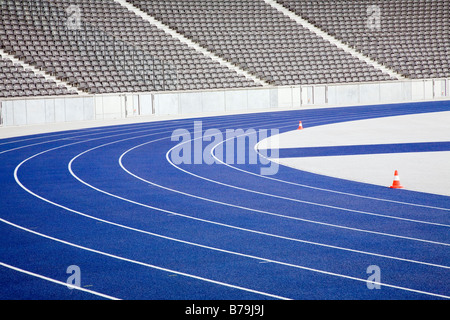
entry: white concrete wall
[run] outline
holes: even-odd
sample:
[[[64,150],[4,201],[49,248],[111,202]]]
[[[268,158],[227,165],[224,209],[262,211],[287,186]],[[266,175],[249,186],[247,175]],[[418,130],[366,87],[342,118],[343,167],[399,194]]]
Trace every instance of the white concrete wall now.
[[[376,104],[411,102],[439,100],[442,99],[450,100],[450,92],[446,89],[450,79],[439,79],[435,80],[412,80],[388,82],[365,83],[357,84],[344,84],[328,85],[328,100],[326,104],[331,107],[334,106],[342,106]],[[314,105],[321,105],[316,100]]]
[[[274,104],[274,93],[273,89],[264,89],[253,90],[255,89],[204,91],[181,92],[177,93],[154,93],[154,107],[156,115],[171,115],[180,114],[184,115],[217,112],[230,112],[247,110],[266,109],[273,108],[279,105],[278,99]],[[292,106],[291,91],[288,89],[288,100],[285,101],[285,105]],[[276,93],[277,97],[287,99],[282,93],[282,89]]]
[[[177,100],[178,102],[178,113],[185,114],[201,113],[203,109],[202,104],[203,106],[203,100],[202,93],[200,92],[193,92],[191,93],[180,93]]]
[[[95,111],[95,119],[117,119],[122,118],[126,115],[125,108],[125,97],[118,95],[98,95],[94,97]]]
[[[429,80],[415,80],[384,82],[344,84],[316,85],[224,90],[193,91],[181,92],[113,94],[77,97],[66,97],[23,99],[7,99],[2,102],[0,110],[2,122],[2,126],[14,126],[60,122],[69,122],[89,120],[116,119],[131,117],[154,115],[193,115],[205,113],[279,109],[332,107],[440,100],[450,100],[450,79],[431,79]]]
[[[277,96],[278,100],[278,107],[283,108],[288,108],[293,106],[294,97],[294,93],[292,89],[292,87],[283,87],[285,88],[280,88],[277,90],[278,92]]]
[[[207,110],[210,112],[224,112],[226,108],[225,97],[225,91],[205,91],[203,92],[202,93],[202,110]]]
[[[442,79],[436,79],[434,85],[434,97],[437,98],[442,98],[448,96],[448,92],[447,85],[450,81],[450,80]]]
[[[14,126],[27,125],[42,124],[58,122],[68,122],[88,120],[95,120],[94,102],[93,97],[72,97],[70,98],[52,98],[38,99],[16,100],[8,100],[2,102],[2,117],[4,126]]]
[[[360,92],[359,97],[359,103],[364,104],[369,104],[373,102],[374,101],[380,101],[380,91],[379,84],[373,85],[375,84],[361,84],[359,87]]]
[[[325,105],[327,102],[327,92],[328,90],[327,86],[323,85],[318,85],[314,87],[314,104],[321,105]]]
[[[176,93],[169,93],[167,94],[161,94],[155,95],[154,102],[155,113],[157,114],[164,115],[173,115],[178,114],[180,113],[179,106],[179,95]]]
[[[308,85],[306,86],[301,86],[301,90],[300,105],[303,106],[311,106],[315,104],[314,86]]]
[[[231,90],[229,91],[225,91],[225,110],[228,111],[233,111],[246,110],[248,106],[248,91],[246,90]]]
[[[151,94],[138,94],[140,95],[135,95],[135,97],[136,107],[138,111],[138,115],[142,115],[144,116],[151,115],[154,113],[153,106],[153,95]]]
[[[271,106],[271,99],[270,97],[271,91],[267,89],[262,89],[264,90],[248,90],[247,93],[247,109],[251,110],[260,109],[269,109]]]

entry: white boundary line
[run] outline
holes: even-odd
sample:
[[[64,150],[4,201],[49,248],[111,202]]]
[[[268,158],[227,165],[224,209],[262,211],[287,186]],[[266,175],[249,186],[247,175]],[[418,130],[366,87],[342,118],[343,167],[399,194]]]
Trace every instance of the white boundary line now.
[[[22,273],[26,274],[30,276],[42,279],[56,284],[65,286],[71,289],[74,289],[98,296],[104,298],[112,300],[120,300],[120,299],[101,293],[70,284],[57,280],[48,277],[35,273],[19,268],[13,266],[2,262],[0,262],[0,266]],[[28,229],[22,228],[22,227],[11,224],[0,218],[0,222],[1,221],[16,227],[22,230],[28,231]]]
[[[47,235],[34,231],[0,218],[0,222],[4,223],[19,229],[33,234],[41,237],[83,250],[127,262],[162,271],[179,275],[215,284],[241,290],[266,296],[278,299],[289,300],[286,298],[282,297],[238,286],[232,285],[226,283],[205,278],[189,274],[166,268],[161,267],[154,265],[134,260],[111,254],[105,252],[90,248],[79,245],[63,240]],[[74,210],[66,209],[72,212]],[[97,220],[103,221],[99,219]]]
[[[173,273],[195,279],[205,281],[211,283],[245,291],[283,300],[291,300],[291,299],[246,288],[232,285],[226,283],[205,278],[177,271],[130,259],[111,254],[101,251],[85,247],[40,233],[15,224],[1,218],[0,221],[4,223],[19,229],[36,235],[54,241],[83,250],[95,253],[112,258],[162,271]],[[359,281],[366,283],[371,283],[371,281],[367,279],[362,279],[354,277],[342,275],[306,267],[299,266],[292,264],[280,262],[268,259],[265,259],[248,255],[238,254],[238,255],[259,260],[261,261],[275,263],[290,267],[302,269],[308,271],[318,272],[327,275],[337,276],[342,278]],[[428,295],[446,299],[450,299],[450,296],[449,296],[413,289],[403,287],[384,283],[377,283],[380,285],[391,288],[416,293]],[[230,251],[229,253],[236,254]]]
[[[223,203],[199,197],[204,200],[210,200],[214,202],[242,209],[281,217],[296,220],[314,223],[357,231],[372,233],[412,240],[450,246],[450,244],[421,239],[390,234],[354,228],[319,222],[316,221],[287,216],[270,212],[234,205],[227,203]],[[166,154],[167,161],[173,166],[182,171],[205,180],[240,190],[252,192],[259,194],[283,198],[283,197],[246,189],[224,184],[220,182],[195,175],[178,167],[171,162],[168,155],[173,149],[180,145],[180,143],[169,150]],[[375,215],[379,214],[367,213],[362,211],[344,208],[330,206],[311,202],[287,198],[286,199],[294,200],[303,203],[337,209],[358,213],[362,213]],[[447,225],[402,218],[398,218],[394,217],[381,215],[383,217],[385,217],[413,222],[436,225],[441,226],[448,227]],[[121,162],[123,155],[119,158],[119,163],[124,170],[130,174],[132,174],[124,168]],[[142,144],[141,146],[150,143],[155,142],[153,141]],[[158,139],[159,140],[168,139],[169,137]],[[119,141],[130,140],[128,139],[124,139]],[[143,180],[149,183],[153,182]],[[186,142],[194,140],[192,139]],[[139,179],[144,180],[139,177]],[[134,137],[129,139],[136,138]]]
[[[286,266],[314,272],[367,283],[371,281],[367,279],[362,279],[354,277],[321,270],[278,261],[259,257],[216,248],[193,243],[152,233],[144,231],[91,216],[55,203],[40,196],[27,189],[17,178],[17,167],[14,174],[17,182],[23,189],[32,195],[46,202],[54,205],[70,212],[95,220],[119,227],[174,241],[192,245],[212,250],[257,260],[262,261],[269,262]],[[34,231],[12,223],[1,218],[0,221],[23,230],[40,236],[52,240],[71,246],[110,257],[120,260],[137,264],[163,271],[177,274],[192,278],[201,280],[241,290],[268,296],[274,298],[288,300],[290,299],[279,296],[270,294],[246,288],[240,287],[217,281],[157,266],[125,258],[75,244],[40,233]],[[391,288],[443,298],[450,299],[450,296],[433,293],[384,283],[379,283],[380,285]]]
[[[153,129],[156,127],[163,127],[169,125],[170,128],[174,125],[178,125],[181,123],[192,123],[192,119],[177,119],[172,122],[177,122],[176,124],[166,123],[168,121],[163,121],[164,123],[160,123],[156,124],[155,122],[144,123],[140,123],[132,124],[132,128],[128,128],[129,124],[125,124],[122,126],[127,126],[121,129],[106,127],[102,128],[95,127],[97,128],[75,129],[81,132],[66,133],[68,134],[60,133],[56,134],[48,133],[48,137],[38,137],[7,142],[0,144],[1,145],[11,144],[31,140],[40,139],[51,138],[62,135],[69,135],[69,137],[62,138],[44,141],[20,146],[10,149],[0,151],[0,155],[6,153],[39,145],[46,144],[53,142],[68,140],[75,138],[83,137],[107,133],[109,129],[112,130],[108,132],[114,132],[133,131],[137,128],[144,128]],[[84,133],[81,135],[77,134]]]
[[[324,207],[332,209],[345,211],[388,218],[418,223],[434,225],[444,227],[450,227],[450,225],[443,224],[424,221],[405,218],[391,216],[364,211],[334,206],[319,203],[308,201],[290,198],[281,196],[240,187],[235,186],[211,179],[198,175],[183,169],[173,163],[170,159],[169,154],[176,148],[182,144],[187,143],[200,138],[196,138],[184,142],[170,149],[166,154],[166,158],[169,163],[176,168],[181,171],[200,179],[227,187],[239,190],[262,195],[296,202],[312,205]],[[213,155],[222,165],[224,162],[220,160]],[[357,230],[361,231],[361,229],[348,228],[348,229]],[[370,232],[371,231],[363,230],[366,232]],[[312,222],[308,220],[304,220],[304,221]],[[326,225],[331,225],[329,224],[323,223]],[[450,245],[449,243],[444,245]],[[426,240],[420,240],[423,241],[428,241]],[[212,148],[211,152],[214,150]]]
[[[235,229],[282,239],[292,241],[331,248],[341,250],[380,257],[414,263],[422,264],[446,269],[450,269],[450,266],[439,265],[410,259],[407,259],[391,256],[373,253],[365,251],[330,245],[288,237],[278,235],[235,226],[216,222],[208,220],[197,218],[182,214],[169,211],[167,213],[186,218],[191,219]],[[122,162],[122,158],[129,152],[135,149],[152,142],[148,142],[141,145],[136,146],[122,154],[119,160],[119,164],[124,171],[134,177],[144,182],[155,186],[159,188],[202,200],[211,202],[226,206],[235,207],[240,209],[262,213],[266,213],[263,211],[244,207],[218,201],[194,195],[166,187],[160,185],[145,179],[134,174],[127,169],[125,167]],[[95,190],[113,197],[142,206],[158,210],[165,210],[160,208],[156,208],[109,193],[93,186],[84,181],[80,177],[76,176],[71,167],[72,163],[79,157],[93,149],[86,151],[72,159],[70,164],[69,170],[76,179],[87,186]],[[287,216],[273,214],[285,218],[290,218]]]
[[[57,149],[71,145],[75,145],[74,144],[86,142],[87,141],[80,141],[82,142],[77,142],[62,146],[48,150],[45,151],[38,154],[36,154],[29,158],[33,158],[41,154],[52,150]],[[408,290],[416,292],[424,293],[425,292],[410,289],[406,288],[406,290]],[[60,207],[70,211],[73,212],[73,210],[63,207],[59,205],[55,204],[56,205]],[[265,261],[269,261],[269,260],[262,258],[256,257],[257,259]],[[17,178],[17,172],[18,168],[20,165],[17,168],[16,166],[15,175],[16,180]],[[3,222],[7,223],[11,224],[5,220],[1,219]],[[362,279],[358,279],[365,282],[367,282],[367,280]],[[22,164],[29,159],[25,160],[21,163]],[[32,231],[30,229],[29,232],[36,233]],[[37,197],[42,199],[42,198],[36,195]],[[394,287],[399,288],[401,287],[391,286]],[[18,180],[18,182],[20,186],[20,182]],[[391,285],[388,285],[384,284],[384,285],[389,286]],[[97,139],[93,139],[91,140],[95,140]],[[29,189],[24,188],[27,190]],[[24,187],[23,184],[22,187]],[[436,294],[431,294],[434,295]]]
[[[90,141],[108,138],[123,134],[118,134],[111,136],[96,138],[80,141],[49,149],[35,154],[21,162],[14,171],[14,177],[18,185],[24,190],[35,197],[43,201],[70,212],[92,219],[123,228],[166,239],[186,244],[190,244],[212,250],[253,258],[259,260],[268,260],[266,259],[215,248],[193,243],[148,232],[94,217],[58,204],[36,194],[24,186],[18,178],[18,171],[22,165],[31,159],[48,152],[74,145]],[[10,225],[43,237],[86,250],[102,254],[122,260],[139,264],[160,270],[185,276],[225,286],[266,296],[277,299],[288,300],[287,298],[258,291],[213,280],[160,267],[124,258],[81,246],[45,235],[14,224],[6,220],[0,218],[0,221]],[[144,135],[144,136],[157,135],[165,132],[156,132],[156,133]],[[133,137],[122,140],[128,140],[137,138],[139,137]],[[167,139],[167,137],[156,139],[161,140]],[[143,130],[142,132],[149,131],[147,130]],[[115,141],[112,143],[116,143],[119,141]],[[156,207],[155,210],[159,210]],[[164,211],[161,208],[160,211]],[[168,213],[172,212],[166,211]]]
[[[68,169],[72,176],[81,183],[99,192],[124,201],[148,208],[179,216],[204,222],[245,231],[269,236],[283,239],[327,247],[359,253],[372,255],[387,258],[438,267],[445,268],[450,268],[446,266],[429,263],[413,260],[378,254],[335,246],[318,243],[276,235],[272,234],[234,226],[203,219],[196,218],[186,215],[143,204],[105,191],[87,183],[75,174],[72,167],[73,164],[77,159],[91,151],[116,143],[133,139],[133,137],[100,145],[84,151],[71,159],[68,165]],[[146,183],[153,185],[157,187],[187,196],[227,206],[235,207],[246,210],[259,211],[254,209],[238,206],[190,194],[162,186],[153,182],[142,178],[134,174],[125,168],[122,161],[123,157],[131,151],[144,145],[163,140],[165,139],[163,138],[141,144],[125,151],[119,158],[119,165],[125,172],[138,179]],[[134,137],[136,138],[140,138],[148,135]]]
[[[333,227],[341,228],[356,231],[370,233],[379,235],[388,236],[410,240],[424,242],[446,246],[450,246],[450,244],[428,240],[402,236],[379,232],[361,229],[342,226],[320,222],[312,220],[304,219],[296,217],[287,216],[266,211],[258,210],[224,203],[225,205],[237,207],[238,208],[252,211],[285,218],[318,224]],[[177,145],[171,149],[166,153],[166,158],[170,164],[176,168],[189,174],[200,178],[201,179],[231,187],[240,190],[247,191],[248,189],[241,188],[229,185],[216,181],[198,176],[178,167],[171,162],[168,155]],[[61,146],[44,151],[37,154],[25,160],[20,164],[16,168],[16,170],[24,163],[29,160],[44,153],[79,143],[83,143],[91,140],[95,140],[105,138],[103,137],[99,138],[91,139]],[[313,203],[309,202],[304,203],[315,205],[330,207],[330,206]],[[359,212],[356,210],[343,208],[343,210],[355,212]],[[266,195],[265,193],[249,190],[249,192],[254,192],[259,194]],[[138,137],[127,138],[119,141],[133,139]],[[158,139],[159,140],[168,139],[169,137]],[[110,137],[122,135],[120,134],[109,136]],[[161,134],[161,132],[157,132],[159,133],[154,134]],[[153,208],[157,210],[159,208]],[[149,134],[149,136],[153,134]],[[298,200],[302,202],[304,201]]]
[[[446,208],[419,204],[399,201],[395,200],[379,198],[361,195],[345,192],[334,190],[316,187],[311,186],[292,182],[274,178],[268,176],[264,176],[240,169],[232,166],[223,162],[221,163],[233,169],[263,178],[272,180],[301,187],[322,191],[351,196],[373,200],[394,203],[403,205],[407,205],[426,208],[439,210],[450,211],[450,208]],[[256,149],[259,142],[253,147],[257,153],[261,156],[270,161],[270,159],[259,153]],[[345,121],[358,121],[362,119],[357,119],[355,120],[347,120]],[[280,128],[284,128],[289,126],[278,127]],[[213,157],[217,159],[213,153],[212,155]],[[399,115],[392,115],[395,116],[402,116],[401,114]],[[212,149],[214,150],[217,145]]]
[[[36,197],[44,201],[71,212],[99,221],[112,225],[143,233],[154,236],[163,238],[169,240],[200,247],[203,248],[249,258],[261,261],[269,262],[286,266],[328,275],[359,281],[367,283],[369,280],[354,277],[331,272],[321,270],[297,265],[255,256],[217,248],[189,242],[182,240],[164,236],[133,228],[128,226],[118,224],[105,220],[93,217],[75,210],[62,206],[44,198],[34,193],[21,184],[19,180],[16,182],[25,190]],[[403,287],[384,283],[379,284],[391,288],[397,289],[435,296],[443,298],[450,298],[444,295],[437,294]],[[172,214],[177,214],[167,210],[155,209],[157,210]],[[17,167],[15,171],[15,178],[17,178],[17,171],[19,167]],[[165,138],[161,138],[157,140],[162,140]],[[97,190],[101,190],[99,189],[93,187]],[[31,157],[38,156],[35,155]]]
[[[42,144],[47,143],[49,142],[42,142],[40,143],[34,144],[26,146],[22,146],[17,148],[12,149],[3,151],[4,152],[0,152],[0,154],[18,149],[24,148],[30,146]],[[390,201],[392,200],[380,199],[376,198],[372,198],[368,197],[370,199],[385,201]],[[249,172],[239,169],[232,167],[233,169],[240,170],[251,174],[253,173]],[[448,209],[443,208],[431,207],[432,208],[446,210]],[[341,192],[330,190],[324,190],[327,191],[341,193]],[[67,140],[65,139],[59,139],[58,140],[54,140],[52,141]],[[362,197],[365,198],[365,196],[354,195],[354,196]],[[404,203],[403,204],[415,205],[416,204]],[[282,181],[284,180],[280,180],[272,178],[272,179],[280,181],[284,182]],[[305,186],[311,188],[316,189],[315,187]],[[92,135],[98,133],[98,132],[94,133],[89,135]],[[347,194],[349,195],[353,195],[354,194]],[[317,189],[322,190],[322,189],[317,188]],[[429,223],[427,222],[422,222],[425,223]],[[418,205],[416,206],[420,206],[422,205]],[[134,129],[129,129],[132,130]],[[395,202],[397,201],[392,201]],[[414,221],[416,220],[411,220]],[[417,221],[420,222],[422,221]]]
[[[262,178],[297,186],[322,191],[330,192],[349,196],[353,196],[366,199],[380,201],[389,202],[398,204],[407,205],[426,208],[439,210],[450,211],[450,209],[446,208],[423,205],[392,200],[360,195],[338,191],[322,188],[314,187],[297,183],[292,182],[274,178],[269,176],[265,176],[248,171],[238,168],[226,163],[219,159],[214,155],[214,151],[216,147],[230,139],[234,139],[240,136],[236,136],[225,140],[217,144],[211,149],[210,154],[215,160],[221,164],[231,168],[235,170],[239,171]],[[356,212],[395,219],[421,223],[440,226],[446,227],[450,227],[450,225],[419,220],[405,218],[373,213],[361,211],[356,211]],[[260,156],[264,158],[269,161],[273,161],[271,159],[265,156],[258,151],[257,146],[261,141],[254,146],[255,152]],[[295,201],[300,201],[300,200],[273,195],[275,197],[279,197],[284,198],[288,200]],[[351,210],[345,208],[335,207],[338,209],[347,210]]]

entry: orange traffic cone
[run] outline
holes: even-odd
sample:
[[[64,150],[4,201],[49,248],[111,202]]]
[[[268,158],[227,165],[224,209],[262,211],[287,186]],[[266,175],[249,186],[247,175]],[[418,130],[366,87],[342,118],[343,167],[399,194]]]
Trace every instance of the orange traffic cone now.
[[[399,177],[398,172],[399,171],[395,170],[393,183],[391,187],[390,185],[390,188],[395,189],[403,188],[403,186],[401,186]]]
[[[303,122],[299,121],[299,126],[297,130],[302,130],[303,128],[302,123]]]

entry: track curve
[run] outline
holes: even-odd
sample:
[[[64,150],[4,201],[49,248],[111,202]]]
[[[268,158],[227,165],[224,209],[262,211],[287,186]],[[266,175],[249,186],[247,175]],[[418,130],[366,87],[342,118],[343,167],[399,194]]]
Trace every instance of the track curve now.
[[[90,129],[9,139],[0,141],[2,211],[0,215],[0,226],[5,244],[0,251],[2,298],[29,298],[50,297],[92,299],[114,298],[123,299],[424,299],[449,298],[450,240],[449,197],[407,191],[394,193],[390,189],[317,175],[280,166],[276,176],[260,176],[260,164],[174,164],[170,153],[179,142],[171,141],[173,131],[181,128],[193,134],[193,121],[202,121],[203,129],[276,129],[282,132],[293,130],[299,118],[306,127],[361,119],[450,110],[448,103],[437,103],[372,106],[277,112],[189,119]],[[80,290],[66,288],[67,266],[80,266],[82,278]],[[368,290],[368,267],[376,265],[381,269],[381,290]],[[247,145],[245,153],[256,152],[253,145]],[[211,151],[213,155],[219,143],[215,143]]]

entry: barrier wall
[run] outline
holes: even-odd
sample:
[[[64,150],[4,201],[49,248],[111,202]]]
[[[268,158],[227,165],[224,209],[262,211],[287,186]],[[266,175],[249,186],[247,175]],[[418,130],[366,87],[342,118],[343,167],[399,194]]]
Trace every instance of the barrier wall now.
[[[57,98],[48,98],[20,100],[16,99],[1,102],[0,110],[0,114],[2,126],[15,126],[65,122],[70,122],[96,119],[96,117],[93,97],[76,97],[66,98],[61,97]]]
[[[380,104],[439,100],[450,100],[450,79],[432,79],[428,80],[413,80],[384,82],[276,87],[243,89],[153,93],[138,93],[46,98],[20,99],[8,99],[0,102],[0,126],[15,126],[78,121],[116,119],[154,115],[184,115],[208,113],[227,113],[239,111],[264,110],[298,108],[339,107],[357,105],[373,105]]]

